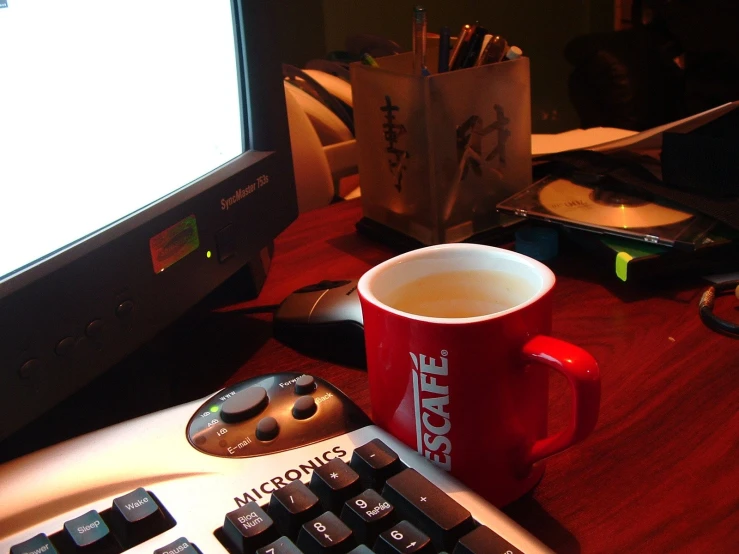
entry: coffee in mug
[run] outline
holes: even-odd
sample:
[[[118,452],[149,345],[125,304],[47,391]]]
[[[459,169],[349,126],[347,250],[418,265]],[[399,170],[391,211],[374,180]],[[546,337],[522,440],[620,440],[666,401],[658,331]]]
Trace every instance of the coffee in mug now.
[[[389,306],[400,311],[423,316],[446,318],[475,317],[507,310],[519,304],[533,295],[535,289],[526,282],[511,274],[500,271],[482,269],[481,270],[450,271],[422,276],[391,291],[383,301]]]

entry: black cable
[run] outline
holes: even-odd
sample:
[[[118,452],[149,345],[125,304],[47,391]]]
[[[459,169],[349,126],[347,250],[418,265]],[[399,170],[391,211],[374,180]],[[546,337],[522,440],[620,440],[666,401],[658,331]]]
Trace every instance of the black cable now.
[[[699,303],[699,312],[701,319],[706,326],[715,331],[734,338],[739,338],[739,325],[717,317],[713,312],[715,297],[721,294],[735,291],[739,294],[739,280],[733,280],[719,283],[708,288],[703,294]]]
[[[214,313],[223,314],[237,314],[241,315],[246,314],[274,313],[278,309],[280,305],[278,304],[271,305],[256,306],[237,309],[226,309],[214,310]]]

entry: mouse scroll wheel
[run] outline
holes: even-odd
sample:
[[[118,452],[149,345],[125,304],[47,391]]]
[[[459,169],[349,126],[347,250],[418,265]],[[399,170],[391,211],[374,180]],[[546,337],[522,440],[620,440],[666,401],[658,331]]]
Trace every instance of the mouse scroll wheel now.
[[[339,287],[350,283],[350,280],[324,280],[317,283],[305,286],[295,291],[297,293],[303,293],[316,292]]]

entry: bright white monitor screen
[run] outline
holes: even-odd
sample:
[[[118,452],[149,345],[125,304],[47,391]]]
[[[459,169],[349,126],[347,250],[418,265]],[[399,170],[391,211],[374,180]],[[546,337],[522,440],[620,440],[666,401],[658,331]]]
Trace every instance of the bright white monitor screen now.
[[[244,152],[231,0],[0,0],[0,39],[0,236],[2,240],[0,279],[59,250],[164,197]]]

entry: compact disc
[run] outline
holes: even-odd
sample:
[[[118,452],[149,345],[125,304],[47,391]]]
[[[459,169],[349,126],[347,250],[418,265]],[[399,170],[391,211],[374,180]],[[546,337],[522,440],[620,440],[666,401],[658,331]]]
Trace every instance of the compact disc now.
[[[552,213],[573,221],[587,224],[627,229],[664,226],[684,221],[692,217],[692,214],[673,209],[620,193],[576,184],[564,179],[556,179],[545,185],[539,192],[539,199],[543,207]]]

